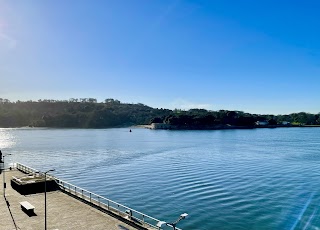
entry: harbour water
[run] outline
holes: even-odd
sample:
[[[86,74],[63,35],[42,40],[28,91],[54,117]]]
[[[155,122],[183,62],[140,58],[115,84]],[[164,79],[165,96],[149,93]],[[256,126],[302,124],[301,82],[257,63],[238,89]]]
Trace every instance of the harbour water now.
[[[22,128],[20,129],[0,129],[0,148],[4,154],[10,153],[13,155],[5,157],[6,163],[19,162],[40,170],[55,169],[54,175],[62,179],[164,221],[173,221],[183,212],[189,213],[189,218],[180,222],[178,226],[185,230],[198,229],[320,229],[320,186],[320,128],[291,128],[236,130],[192,131],[182,131],[135,129],[130,133],[128,129],[48,129]]]

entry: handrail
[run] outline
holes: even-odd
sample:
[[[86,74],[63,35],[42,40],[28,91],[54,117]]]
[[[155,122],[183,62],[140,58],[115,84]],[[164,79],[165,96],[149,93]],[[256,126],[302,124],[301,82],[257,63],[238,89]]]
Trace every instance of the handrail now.
[[[47,174],[48,177],[50,177],[56,181],[61,189],[68,193],[76,196],[80,198],[85,201],[98,207],[109,211],[117,215],[130,220],[136,224],[140,225],[143,227],[149,227],[160,230],[161,228],[156,226],[156,224],[161,221],[157,219],[138,211],[121,204],[112,200],[99,195],[74,185],[68,182],[62,180],[54,176]],[[16,167],[17,169],[27,173],[34,173],[39,171],[27,166],[20,163],[16,163]],[[182,229],[176,228],[178,230]]]
[[[58,179],[59,186],[60,185],[62,181],[63,184],[67,184],[72,186],[73,187],[79,188],[80,191],[90,193],[92,195],[94,195],[105,200],[113,202],[114,204],[122,206],[124,208],[129,209],[137,213],[146,216],[144,217],[152,218],[156,220],[156,219],[152,217],[142,213],[136,210],[130,208],[126,206],[111,200],[102,196],[89,191],[85,189],[83,189],[79,187],[67,182],[60,179]]]

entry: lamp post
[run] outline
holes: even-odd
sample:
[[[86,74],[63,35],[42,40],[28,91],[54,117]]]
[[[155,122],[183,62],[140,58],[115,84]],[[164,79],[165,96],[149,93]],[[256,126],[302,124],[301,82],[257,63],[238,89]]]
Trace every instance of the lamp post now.
[[[159,221],[157,224],[157,228],[158,226],[160,230],[161,228],[161,226],[164,225],[164,224],[173,228],[173,230],[176,230],[176,226],[178,222],[186,218],[189,215],[186,213],[182,213],[184,214],[181,214],[179,218],[175,221],[171,223],[168,223],[164,221]]]
[[[13,154],[6,154],[2,156],[3,161],[2,159],[3,167],[3,196],[5,197],[6,182],[5,181],[5,157]]]
[[[49,170],[44,173],[45,177],[45,230],[47,230],[47,217],[46,202],[46,176],[48,172],[56,171],[54,170],[56,169],[51,169]]]

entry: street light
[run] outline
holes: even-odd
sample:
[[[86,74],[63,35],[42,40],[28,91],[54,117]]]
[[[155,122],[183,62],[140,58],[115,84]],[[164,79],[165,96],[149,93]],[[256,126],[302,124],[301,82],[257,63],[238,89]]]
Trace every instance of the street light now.
[[[6,182],[5,181],[5,157],[13,154],[8,153],[10,154],[6,154],[2,156],[3,161],[2,159],[3,167],[3,196],[5,197]]]
[[[49,170],[44,173],[45,177],[45,230],[47,230],[47,217],[46,202],[46,176],[48,172],[56,171],[54,170],[56,169],[51,169]]]
[[[168,223],[164,221],[159,221],[156,226],[160,228],[158,229],[161,229],[161,226],[164,225],[164,224],[173,228],[173,230],[176,230],[176,226],[178,222],[186,218],[189,215],[186,213],[182,213],[184,214],[181,214],[179,218],[174,222],[170,223]]]

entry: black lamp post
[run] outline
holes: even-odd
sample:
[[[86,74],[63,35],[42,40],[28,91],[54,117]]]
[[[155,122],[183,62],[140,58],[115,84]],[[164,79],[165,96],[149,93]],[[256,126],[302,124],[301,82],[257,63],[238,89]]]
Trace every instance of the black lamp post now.
[[[54,170],[56,169],[51,169],[49,170],[44,173],[45,177],[45,230],[47,230],[47,214],[46,205],[47,207],[46,202],[46,176],[48,172],[56,171]]]
[[[189,215],[186,213],[182,213],[184,214],[181,214],[179,218],[175,221],[171,223],[168,223],[164,221],[159,221],[157,224],[157,228],[158,226],[160,230],[161,228],[161,226],[164,225],[164,224],[173,228],[173,230],[176,230],[176,226],[178,222],[186,218]]]
[[[5,157],[13,154],[6,154],[2,156],[3,161],[2,159],[3,167],[3,196],[5,197],[6,182],[5,181]]]

